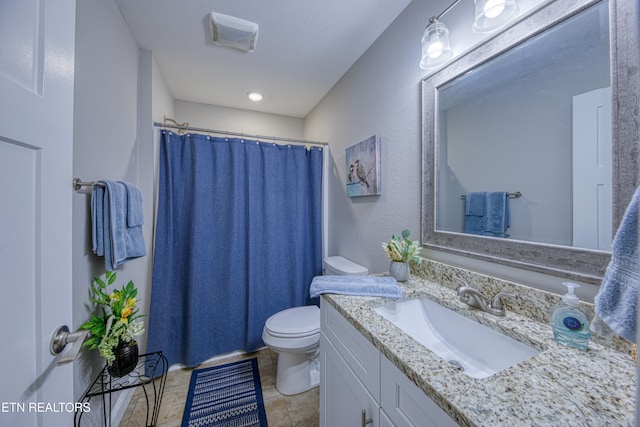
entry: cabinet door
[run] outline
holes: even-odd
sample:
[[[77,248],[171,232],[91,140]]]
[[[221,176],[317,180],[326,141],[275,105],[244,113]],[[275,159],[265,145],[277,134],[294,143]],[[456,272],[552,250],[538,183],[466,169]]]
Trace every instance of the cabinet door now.
[[[419,426],[442,427],[457,427],[457,423],[451,418],[412,382],[394,365],[385,357],[381,355],[381,407],[396,427],[414,427]]]
[[[379,427],[379,407],[376,401],[340,355],[325,335],[321,333],[320,347],[321,369],[320,400],[320,427],[354,427],[362,425],[362,411],[366,410],[366,418],[371,418],[373,423],[368,423],[366,427]]]
[[[357,377],[365,386],[376,401],[380,402],[380,353],[376,347],[372,344],[347,320],[333,307],[326,301],[322,298],[321,303],[321,330],[331,342],[339,354],[347,363]]]

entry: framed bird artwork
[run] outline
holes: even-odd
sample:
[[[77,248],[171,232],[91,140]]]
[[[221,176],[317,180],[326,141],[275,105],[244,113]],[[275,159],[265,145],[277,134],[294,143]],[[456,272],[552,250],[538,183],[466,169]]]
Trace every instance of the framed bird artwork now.
[[[346,188],[348,197],[380,195],[381,191],[380,143],[380,139],[375,135],[361,142],[346,149]]]

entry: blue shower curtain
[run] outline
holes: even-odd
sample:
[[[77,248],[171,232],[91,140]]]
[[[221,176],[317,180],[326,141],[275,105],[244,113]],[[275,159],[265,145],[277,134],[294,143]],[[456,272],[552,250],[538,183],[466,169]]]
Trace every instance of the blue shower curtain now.
[[[163,351],[170,364],[179,363],[194,366],[215,355],[238,350],[252,351],[263,346],[261,335],[266,318],[285,308],[309,304],[309,286],[313,277],[322,273],[321,205],[322,178],[322,147],[285,146],[242,139],[218,138],[197,134],[179,135],[163,130],[160,145],[160,176],[147,351]]]

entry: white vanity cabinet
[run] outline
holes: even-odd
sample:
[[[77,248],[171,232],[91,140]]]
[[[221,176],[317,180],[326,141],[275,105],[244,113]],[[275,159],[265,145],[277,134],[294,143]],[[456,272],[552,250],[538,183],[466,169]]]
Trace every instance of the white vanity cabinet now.
[[[380,373],[380,352],[356,330],[348,321],[326,302],[321,301],[321,326],[320,349],[321,370],[320,395],[320,427],[361,426],[362,411],[365,410],[365,421],[372,419],[371,423],[364,423],[369,427],[379,427]]]
[[[320,348],[321,370],[320,395],[320,427],[355,427],[458,426],[455,422],[414,384],[391,362],[385,357],[334,308],[322,299],[321,306],[321,329]]]

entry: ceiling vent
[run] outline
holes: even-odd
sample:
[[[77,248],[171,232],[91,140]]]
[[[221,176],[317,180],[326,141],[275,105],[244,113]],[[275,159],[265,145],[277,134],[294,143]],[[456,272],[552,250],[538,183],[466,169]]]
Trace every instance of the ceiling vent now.
[[[218,45],[238,49],[242,51],[249,52],[254,51],[257,40],[258,30],[258,24],[235,17],[214,12],[210,12],[210,25],[212,41]]]

